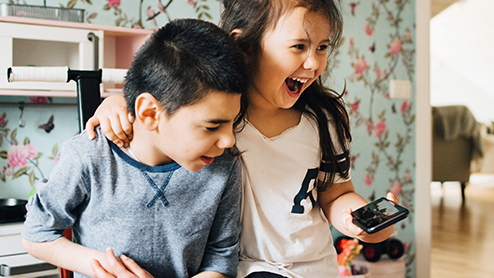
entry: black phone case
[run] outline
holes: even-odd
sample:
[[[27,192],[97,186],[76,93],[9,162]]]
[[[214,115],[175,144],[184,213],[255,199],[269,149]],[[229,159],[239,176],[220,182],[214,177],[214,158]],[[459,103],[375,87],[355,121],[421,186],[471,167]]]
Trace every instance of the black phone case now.
[[[352,222],[357,226],[364,230],[366,233],[371,234],[379,231],[406,218],[409,213],[408,209],[398,205],[388,200],[384,197],[381,197],[365,206],[358,209],[353,212],[352,213],[353,218]],[[391,216],[387,219],[379,223],[371,225],[367,225],[366,221],[363,221],[358,215],[359,210],[363,210],[367,208],[368,210],[369,205],[378,203],[384,201],[386,201],[394,204],[394,206],[398,211]]]

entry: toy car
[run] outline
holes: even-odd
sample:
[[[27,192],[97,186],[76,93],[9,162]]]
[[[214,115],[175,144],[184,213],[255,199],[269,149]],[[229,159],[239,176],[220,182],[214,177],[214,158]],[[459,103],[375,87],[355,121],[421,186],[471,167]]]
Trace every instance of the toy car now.
[[[379,243],[367,243],[360,241],[363,246],[361,252],[365,259],[370,262],[376,262],[380,260],[382,254],[387,254],[390,259],[395,260],[400,258],[404,253],[404,247],[403,243],[399,240],[395,238],[391,238]],[[339,237],[334,241],[334,245],[337,252],[339,255],[342,251],[342,245],[341,243],[343,239],[349,239],[349,237]]]

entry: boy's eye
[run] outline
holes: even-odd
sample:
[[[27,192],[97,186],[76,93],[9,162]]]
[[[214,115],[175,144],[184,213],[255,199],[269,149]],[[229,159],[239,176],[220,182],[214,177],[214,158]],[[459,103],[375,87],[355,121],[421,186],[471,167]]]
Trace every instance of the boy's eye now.
[[[206,127],[207,130],[211,132],[217,131],[219,128],[219,126],[215,127]]]
[[[304,46],[306,45],[300,44],[292,46],[297,49],[302,50],[306,47]]]

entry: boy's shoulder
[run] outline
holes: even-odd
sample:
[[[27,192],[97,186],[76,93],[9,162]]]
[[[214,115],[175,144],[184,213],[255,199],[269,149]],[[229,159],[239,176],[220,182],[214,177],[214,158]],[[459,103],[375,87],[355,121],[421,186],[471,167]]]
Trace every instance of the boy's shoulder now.
[[[98,125],[95,129],[96,136],[93,140],[89,139],[87,135],[85,130],[81,133],[63,142],[62,146],[62,150],[66,152],[81,153],[79,154],[85,155],[96,154],[106,149],[110,149],[110,143],[107,139],[102,132],[100,127]]]
[[[84,130],[80,133],[65,141],[68,142],[72,142],[78,144],[93,144],[104,141],[104,142],[108,142],[108,140],[105,136],[101,130],[100,126],[96,126],[94,129],[95,134],[95,138],[92,140],[88,138],[86,129]]]

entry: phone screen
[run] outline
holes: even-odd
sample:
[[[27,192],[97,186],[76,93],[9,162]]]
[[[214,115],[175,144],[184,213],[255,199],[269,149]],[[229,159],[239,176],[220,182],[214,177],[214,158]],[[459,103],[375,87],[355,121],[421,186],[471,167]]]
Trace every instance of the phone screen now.
[[[383,197],[372,202],[367,205],[352,212],[353,220],[354,224],[355,224],[363,229],[368,233],[373,233],[378,231],[405,218],[409,214],[407,209],[392,202]]]

